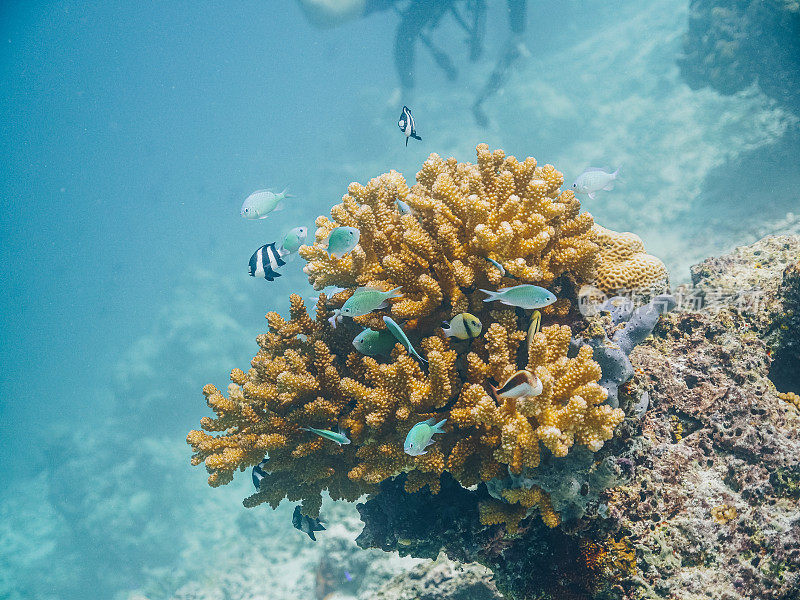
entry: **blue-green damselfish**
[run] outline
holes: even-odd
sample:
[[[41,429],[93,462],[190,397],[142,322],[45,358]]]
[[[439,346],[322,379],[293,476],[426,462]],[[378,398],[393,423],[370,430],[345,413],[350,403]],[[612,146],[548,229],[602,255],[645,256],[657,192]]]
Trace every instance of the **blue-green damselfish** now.
[[[446,422],[446,418],[436,423],[434,418],[432,418],[414,425],[407,435],[404,445],[404,449],[405,453],[411,456],[417,456],[426,454],[426,448],[434,443],[432,440],[433,435],[437,433],[444,433],[443,427]]]
[[[554,303],[556,300],[556,296],[548,290],[539,286],[528,284],[522,284],[520,285],[501,288],[496,292],[483,289],[479,290],[489,295],[483,302],[499,301],[504,304],[525,309],[535,309],[542,308]]]
[[[397,340],[405,347],[409,354],[410,354],[422,362],[429,362],[421,356],[415,349],[401,327],[389,316],[384,316],[383,319],[388,329]]]

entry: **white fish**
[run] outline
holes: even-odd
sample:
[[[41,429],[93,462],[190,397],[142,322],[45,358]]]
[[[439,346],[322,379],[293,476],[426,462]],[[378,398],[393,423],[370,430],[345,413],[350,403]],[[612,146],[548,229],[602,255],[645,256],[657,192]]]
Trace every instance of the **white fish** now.
[[[614,186],[614,182],[617,178],[620,169],[619,168],[612,173],[609,173],[602,169],[593,167],[589,167],[580,174],[572,185],[573,190],[577,193],[586,193],[590,199],[594,199],[597,191],[603,190],[608,191],[612,190]]]
[[[276,194],[268,190],[259,190],[249,195],[245,200],[241,208],[240,214],[243,218],[251,220],[266,218],[269,213],[275,210],[280,210],[279,203],[288,196],[286,188],[281,193]]]

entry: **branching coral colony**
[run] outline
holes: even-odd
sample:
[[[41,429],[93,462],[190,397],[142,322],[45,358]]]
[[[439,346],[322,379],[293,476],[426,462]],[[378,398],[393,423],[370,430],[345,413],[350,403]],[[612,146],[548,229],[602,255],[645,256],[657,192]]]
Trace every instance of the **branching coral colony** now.
[[[581,318],[570,308],[580,285],[595,282],[602,248],[614,259],[614,288],[663,276],[659,263],[636,244],[634,261],[613,250],[613,232],[596,227],[571,191],[560,191],[564,176],[551,165],[539,166],[532,157],[522,161],[481,144],[477,148],[477,165],[429,155],[411,188],[397,171],[384,174],[363,185],[352,183],[330,217],[318,216],[315,244],[299,249],[310,281],[317,290],[336,285],[347,289],[330,297],[322,293],[311,316],[299,295],[290,296],[290,320],[268,313],[269,332],[258,337],[259,350],[247,372],[233,369],[227,397],[211,384],[202,390],[217,418],[205,417],[186,439],[193,449],[192,464],[205,463],[211,487],[229,483],[235,472],[261,463],[262,477],[257,492],[245,500],[245,506],[303,500],[302,513],[317,517],[325,489],[335,499],[354,500],[388,478],[407,472],[406,491],[412,494],[425,486],[437,494],[441,474],[448,470],[464,487],[538,466],[543,447],[556,457],[565,457],[576,443],[596,453],[623,419],[623,411],[607,404],[601,369],[587,345],[570,357],[571,322]],[[393,318],[428,362],[421,365],[399,342],[387,357],[367,357],[355,351],[351,341],[363,328],[385,329],[384,315]],[[493,289],[533,283],[556,293],[557,301],[542,310],[543,327],[538,331],[531,311],[484,302],[483,289]],[[401,288],[402,297],[390,299],[388,307],[337,324],[336,313],[357,287]],[[549,527],[559,523],[545,492],[527,490],[524,498],[509,498],[518,508],[484,507],[487,524],[509,519],[502,514],[537,506]],[[414,457],[404,452],[403,441],[413,425],[430,418],[447,419],[444,434],[436,435],[426,453]],[[511,398],[493,395],[492,390],[522,368],[540,379],[542,392],[538,396]],[[447,338],[440,323],[466,311],[481,319],[484,334],[474,340]],[[361,242],[342,258],[330,257],[324,246],[329,233],[337,226],[357,227]],[[307,431],[304,427],[345,431],[353,443],[341,446]]]

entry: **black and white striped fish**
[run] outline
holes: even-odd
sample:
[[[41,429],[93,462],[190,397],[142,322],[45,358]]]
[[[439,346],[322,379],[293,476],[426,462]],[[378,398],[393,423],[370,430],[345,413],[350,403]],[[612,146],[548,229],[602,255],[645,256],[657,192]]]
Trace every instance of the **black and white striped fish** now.
[[[406,145],[407,147],[409,137],[413,137],[413,138],[421,141],[422,139],[416,132],[415,121],[408,106],[403,106],[402,112],[398,122],[399,129],[406,135]]]
[[[274,241],[257,249],[250,259],[249,264],[249,275],[255,277],[262,277],[271,282],[274,278],[282,276],[276,271],[279,267],[284,265],[285,261],[281,258],[281,254],[277,248]]]
[[[253,483],[256,489],[259,490],[261,481],[267,474],[264,470],[264,466],[265,468],[268,460],[266,458],[257,465],[253,467],[252,472],[252,477]]]

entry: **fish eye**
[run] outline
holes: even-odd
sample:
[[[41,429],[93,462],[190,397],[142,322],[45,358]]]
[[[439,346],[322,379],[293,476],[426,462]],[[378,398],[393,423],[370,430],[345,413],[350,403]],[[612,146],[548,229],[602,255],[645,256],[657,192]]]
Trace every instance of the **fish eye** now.
[[[577,183],[573,183],[572,187],[575,188],[577,188]]]

